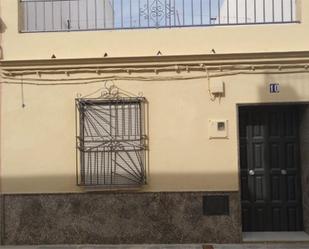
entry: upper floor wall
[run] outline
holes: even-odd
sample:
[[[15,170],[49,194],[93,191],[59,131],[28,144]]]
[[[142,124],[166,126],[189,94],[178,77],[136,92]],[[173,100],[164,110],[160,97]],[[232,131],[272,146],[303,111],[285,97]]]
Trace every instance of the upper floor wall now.
[[[160,50],[163,55],[184,55],[218,53],[241,53],[291,51],[302,51],[309,50],[309,1],[299,0],[127,0],[44,0],[1,0],[1,8],[2,30],[1,35],[2,59],[9,60],[48,59],[54,54],[57,58],[86,58],[101,57],[105,54],[110,57],[145,56],[156,55]]]

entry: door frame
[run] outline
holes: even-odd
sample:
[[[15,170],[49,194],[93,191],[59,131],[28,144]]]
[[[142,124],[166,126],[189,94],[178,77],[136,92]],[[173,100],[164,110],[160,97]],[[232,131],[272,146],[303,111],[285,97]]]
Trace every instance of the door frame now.
[[[245,107],[265,107],[284,106],[308,106],[309,109],[309,102],[303,101],[301,102],[274,102],[252,103],[237,103],[236,106],[236,113],[237,117],[236,118],[237,122],[236,124],[237,142],[238,174],[238,181],[239,201],[240,213],[239,217],[240,221],[240,228],[243,233],[242,214],[242,209],[241,188],[241,175],[240,154],[240,136],[239,132],[240,116],[240,108]],[[302,169],[303,171],[302,162],[300,158],[299,180],[300,181],[301,201],[301,209],[303,225],[303,231],[304,229],[304,211],[303,190],[303,186]],[[299,144],[299,152],[301,155],[301,144]],[[300,120],[298,120],[298,126],[302,125],[301,124]]]

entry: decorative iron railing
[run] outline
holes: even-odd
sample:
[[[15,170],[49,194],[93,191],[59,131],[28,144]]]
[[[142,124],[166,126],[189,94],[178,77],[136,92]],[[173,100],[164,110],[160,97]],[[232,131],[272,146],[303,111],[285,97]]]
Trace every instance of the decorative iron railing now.
[[[145,110],[144,106],[145,102],[145,98],[139,97],[116,97],[118,98],[96,99],[87,99],[81,98],[76,100],[77,114],[77,150],[78,154],[77,163],[77,184],[83,186],[101,186],[110,188],[121,187],[128,187],[132,186],[137,187],[146,184],[146,162],[147,138],[145,128]]]
[[[20,31],[28,32],[88,30],[121,29],[152,28],[175,27],[202,26],[222,25],[255,24],[290,23],[297,21],[296,12],[297,14],[297,0],[20,0]]]

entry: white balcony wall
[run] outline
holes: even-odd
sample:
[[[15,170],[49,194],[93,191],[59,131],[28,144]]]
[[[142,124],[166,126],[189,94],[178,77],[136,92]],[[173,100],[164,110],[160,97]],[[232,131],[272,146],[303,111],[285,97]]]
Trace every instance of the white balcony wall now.
[[[295,0],[223,0],[220,10],[220,23],[229,23],[234,24],[238,23],[242,24],[247,23],[262,23],[287,22],[296,21],[296,15],[297,9]],[[215,23],[219,23],[218,18]]]
[[[56,31],[67,30],[81,30],[110,28],[114,28],[114,16],[111,0],[69,0],[63,1],[55,0],[51,1],[43,0],[23,0],[20,4],[20,11],[21,15],[20,28],[21,31],[48,31],[52,30]]]

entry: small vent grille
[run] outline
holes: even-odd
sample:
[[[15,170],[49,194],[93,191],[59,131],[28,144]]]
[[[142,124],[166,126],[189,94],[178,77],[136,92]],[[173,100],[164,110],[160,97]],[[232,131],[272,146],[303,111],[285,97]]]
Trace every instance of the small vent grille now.
[[[229,215],[229,197],[226,195],[215,195],[211,196],[204,196],[203,199],[203,211],[204,215]]]

